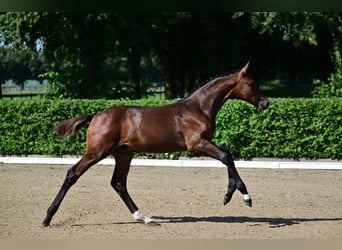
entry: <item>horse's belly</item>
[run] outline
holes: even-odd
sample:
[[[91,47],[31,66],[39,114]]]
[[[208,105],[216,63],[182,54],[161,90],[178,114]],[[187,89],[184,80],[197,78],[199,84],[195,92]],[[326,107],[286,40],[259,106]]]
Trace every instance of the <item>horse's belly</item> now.
[[[164,146],[158,145],[137,145],[139,146],[131,147],[133,151],[137,152],[154,153],[167,153],[179,151],[185,151],[186,149],[186,148],[174,145],[162,145]]]

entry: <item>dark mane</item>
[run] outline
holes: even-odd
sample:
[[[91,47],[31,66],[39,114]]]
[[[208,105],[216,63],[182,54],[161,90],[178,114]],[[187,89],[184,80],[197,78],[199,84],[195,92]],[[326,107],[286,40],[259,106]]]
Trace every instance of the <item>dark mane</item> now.
[[[203,84],[202,84],[199,86],[195,88],[186,96],[177,100],[177,102],[183,101],[184,100],[191,96],[193,93],[202,88],[211,82],[217,79],[218,78],[224,77],[234,74],[240,70],[231,70],[231,71],[224,73],[220,74],[216,74],[216,75],[210,78]]]

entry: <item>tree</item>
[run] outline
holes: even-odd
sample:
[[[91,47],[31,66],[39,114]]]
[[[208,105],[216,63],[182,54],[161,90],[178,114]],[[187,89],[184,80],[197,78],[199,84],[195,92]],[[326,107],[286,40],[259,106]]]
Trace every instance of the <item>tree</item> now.
[[[95,96],[100,96],[107,92],[110,92],[110,88],[107,83],[102,81],[99,71],[102,63],[108,54],[115,52],[112,46],[116,44],[111,38],[112,29],[107,22],[108,16],[104,14],[72,13],[41,13],[27,12],[23,13],[18,12],[14,13],[7,13],[0,16],[0,21],[2,24],[0,30],[3,35],[2,39],[5,43],[21,49],[26,47],[35,48],[38,38],[43,42],[42,51],[47,59],[54,63],[51,68],[52,73],[45,76],[53,76],[57,86],[59,86],[60,92],[72,97],[81,98],[91,98]]]
[[[11,47],[13,46],[2,46],[0,48],[1,64],[0,62],[1,82],[2,85],[6,80],[12,80],[24,90],[24,84],[26,80],[30,79],[39,80],[39,74],[45,71],[45,65],[42,56],[27,49],[25,50],[16,50]]]
[[[20,53],[14,53],[15,59],[8,62],[8,66],[7,70],[8,70],[7,74],[7,79],[12,79],[16,84],[20,86],[21,90],[25,89],[24,88],[24,84],[27,79],[33,79],[33,75],[29,67],[30,56],[28,54]]]
[[[272,35],[278,32],[281,34],[283,40],[291,43],[295,47],[293,48],[303,47],[303,42],[313,46],[317,46],[327,39],[333,41],[327,46],[330,46],[331,64],[333,67],[333,71],[329,77],[330,84],[333,84],[332,88],[342,92],[338,89],[342,88],[341,78],[342,68],[342,14],[335,12],[258,12],[250,13],[250,18],[253,28],[258,29],[261,35],[267,33]],[[246,13],[235,13],[235,17],[240,17]],[[323,34],[324,38],[320,40],[319,36]],[[292,67],[296,67],[296,64],[292,64]],[[320,80],[316,80],[316,82],[321,82]],[[324,31],[327,30],[328,34]],[[308,54],[306,51],[306,57]]]
[[[129,78],[129,83],[127,87],[131,90],[128,92],[132,92],[131,99],[140,99],[142,95],[141,85],[142,73],[142,57],[149,57],[152,49],[149,45],[149,36],[151,27],[150,22],[150,15],[145,13],[133,13],[129,12],[129,13],[112,14],[110,20],[115,32],[118,44],[117,46],[119,55],[126,59],[125,65],[127,69]]]
[[[2,87],[1,85],[5,82],[6,78],[5,74],[6,74],[5,64],[3,59],[1,60],[0,61],[0,99],[2,99]],[[2,52],[3,48],[0,48],[1,53],[0,54],[1,58],[3,58],[3,54]]]
[[[111,97],[118,97],[123,94],[128,95],[133,99],[141,98],[141,62],[143,56],[149,56],[150,51],[146,35],[149,27],[148,16],[140,13],[26,13],[8,13],[0,17],[0,22],[5,24],[0,30],[4,35],[3,40],[18,48],[33,47],[38,39],[43,42],[42,52],[47,60],[51,62],[52,67],[44,76],[50,78],[57,93],[65,97],[88,98]],[[130,83],[124,86],[120,83],[128,78]]]
[[[188,12],[148,13],[137,12],[121,13],[54,13],[17,12],[0,14],[0,42],[14,48],[37,50],[37,40],[42,43],[40,54],[42,61],[46,61],[49,66],[44,76],[50,78],[57,94],[64,97],[83,98],[115,98],[119,97],[140,98],[147,86],[142,87],[142,83],[146,84],[146,76],[156,69],[163,74],[166,98],[181,98],[212,77],[226,73],[230,70],[237,69],[250,60],[253,66],[250,73],[259,82],[279,80],[293,85],[299,82],[311,82],[315,79],[326,79],[332,71],[338,71],[341,67],[341,15],[337,13],[276,12],[234,13],[229,12],[207,13]],[[36,68],[41,67],[37,63]]]
[[[160,64],[163,68],[165,87],[165,94],[166,98],[170,99],[182,97],[204,83],[208,76],[213,76],[226,71],[230,66],[237,65],[232,60],[227,63],[227,58],[229,53],[228,44],[230,40],[230,26],[231,22],[230,18],[232,13],[203,13],[179,12],[177,13],[163,13],[156,15],[152,21],[153,28],[151,38],[151,44]]]

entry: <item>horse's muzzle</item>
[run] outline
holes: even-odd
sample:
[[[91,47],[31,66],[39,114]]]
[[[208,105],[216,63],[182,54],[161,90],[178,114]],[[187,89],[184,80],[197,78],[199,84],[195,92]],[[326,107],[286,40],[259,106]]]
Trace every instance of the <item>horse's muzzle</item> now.
[[[268,108],[269,104],[269,101],[267,99],[263,98],[262,97],[258,103],[258,107],[260,110],[264,110]]]

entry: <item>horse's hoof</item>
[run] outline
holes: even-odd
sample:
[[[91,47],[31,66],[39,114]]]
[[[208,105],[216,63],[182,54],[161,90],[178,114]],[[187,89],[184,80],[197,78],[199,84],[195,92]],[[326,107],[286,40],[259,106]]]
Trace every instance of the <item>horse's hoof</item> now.
[[[225,206],[228,202],[229,204],[230,199],[231,201],[232,195],[230,195],[226,194],[224,197],[223,203]]]
[[[50,225],[50,223],[48,223],[42,222],[42,226],[45,227],[51,226]]]
[[[161,226],[161,224],[152,220],[152,221],[145,223],[146,225],[151,226]]]
[[[250,199],[246,200],[244,200],[245,204],[250,207],[252,207],[252,200]]]
[[[243,199],[246,205],[250,207],[252,207],[252,200],[249,194],[244,194],[243,197]]]
[[[143,223],[147,225],[154,224],[159,224],[157,223],[149,217],[144,215],[141,211],[138,210],[133,213],[133,217],[139,222]]]
[[[137,220],[137,222],[144,224],[148,226],[160,226],[160,224],[149,218],[147,219],[149,220]]]
[[[46,227],[50,226],[50,220],[45,219],[42,223],[43,226]]]

